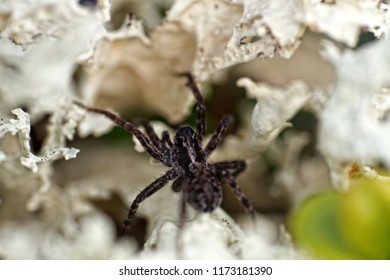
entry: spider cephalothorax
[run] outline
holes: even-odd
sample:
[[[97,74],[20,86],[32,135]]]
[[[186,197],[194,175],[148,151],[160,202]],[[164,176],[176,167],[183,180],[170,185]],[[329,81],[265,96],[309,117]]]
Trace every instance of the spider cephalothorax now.
[[[197,125],[195,130],[188,125],[182,126],[178,129],[172,141],[167,131],[163,132],[159,138],[149,122],[141,119],[140,122],[146,131],[145,135],[134,125],[106,110],[88,107],[76,102],[80,106],[91,112],[103,114],[135,136],[150,155],[164,165],[170,168],[166,173],[154,181],[139,193],[131,205],[124,223],[124,232],[128,230],[140,203],[163,187],[169,181],[173,180],[172,187],[173,191],[182,193],[182,199],[179,226],[183,225],[186,214],[186,203],[198,210],[204,212],[211,212],[221,204],[222,198],[222,182],[226,182],[232,189],[234,193],[247,211],[253,213],[252,205],[242,192],[235,180],[235,176],[244,170],[246,166],[245,162],[240,160],[224,161],[210,164],[206,159],[222,140],[227,129],[233,119],[230,115],[223,117],[211,138],[203,149],[202,144],[206,129],[205,112],[205,103],[192,75],[188,73],[179,74],[187,78],[187,85],[192,91],[196,100]]]

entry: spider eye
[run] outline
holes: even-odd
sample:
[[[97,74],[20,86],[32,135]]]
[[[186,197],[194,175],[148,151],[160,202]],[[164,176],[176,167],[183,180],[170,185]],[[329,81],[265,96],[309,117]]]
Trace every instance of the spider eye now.
[[[183,144],[187,140],[194,141],[196,136],[196,134],[194,130],[191,127],[187,126],[182,126],[184,127],[180,127],[177,132],[175,138],[177,143],[179,144]]]

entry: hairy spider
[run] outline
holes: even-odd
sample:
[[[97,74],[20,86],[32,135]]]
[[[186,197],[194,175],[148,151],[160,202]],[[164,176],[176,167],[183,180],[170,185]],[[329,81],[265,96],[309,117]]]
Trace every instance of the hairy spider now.
[[[178,74],[187,78],[187,85],[194,94],[196,101],[196,109],[197,119],[196,130],[187,125],[179,127],[172,142],[167,130],[163,132],[160,139],[148,121],[140,118],[140,123],[146,131],[146,135],[129,122],[106,110],[88,107],[76,102],[75,103],[89,111],[104,115],[136,137],[152,158],[171,168],[163,175],[154,181],[140,192],[130,206],[127,217],[124,221],[123,233],[128,231],[132,220],[141,202],[159,190],[171,180],[174,180],[171,187],[174,192],[182,192],[179,226],[179,231],[183,226],[186,216],[186,202],[200,212],[211,212],[221,204],[222,198],[221,182],[226,182],[231,188],[245,209],[252,214],[254,213],[253,207],[236,182],[235,177],[247,167],[245,161],[235,160],[212,163],[207,162],[208,157],[222,140],[228,127],[233,120],[232,116],[224,116],[205,147],[202,147],[202,142],[205,135],[206,125],[204,100],[192,75],[188,73]]]

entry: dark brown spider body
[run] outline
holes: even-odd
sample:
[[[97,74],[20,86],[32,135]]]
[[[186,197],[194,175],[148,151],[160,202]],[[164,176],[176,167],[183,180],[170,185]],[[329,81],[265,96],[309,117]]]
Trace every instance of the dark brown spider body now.
[[[207,158],[199,142],[196,132],[190,126],[182,126],[176,132],[172,158],[177,159],[173,167],[176,168],[178,173],[184,173],[181,177],[188,178],[185,180],[179,179],[173,188],[175,191],[182,190],[185,185],[187,189],[184,191],[187,193],[186,202],[195,209],[204,212],[211,212],[221,204],[222,198],[222,191],[221,184],[216,175],[213,167],[207,164]]]
[[[175,141],[174,145],[171,150],[171,154],[170,155],[173,163],[172,167],[177,169],[180,175],[182,168],[184,172],[189,173],[189,168],[190,164],[197,162],[204,163],[205,165],[207,159],[205,154],[201,147],[195,131],[189,126],[181,126],[177,131],[175,137]]]
[[[199,163],[195,163],[190,165],[190,169],[192,173],[192,177],[190,180],[188,185],[190,186],[188,190],[187,201],[191,206],[197,210],[204,212],[211,212],[217,208],[221,204],[222,200],[222,191],[221,182],[218,177],[215,170],[212,166],[204,165]]]
[[[207,161],[208,157],[221,141],[229,125],[233,120],[231,116],[225,116],[220,122],[216,130],[207,144],[203,149],[202,143],[206,128],[204,100],[192,76],[188,73],[178,75],[187,77],[187,85],[192,91],[196,100],[197,125],[196,130],[187,125],[181,127],[176,131],[173,144],[167,131],[164,131],[160,139],[156,134],[150,123],[145,120],[140,121],[147,134],[142,132],[131,123],[126,121],[106,110],[88,107],[76,102],[76,104],[92,112],[103,114],[135,136],[150,155],[171,169],[140,192],[136,197],[129,210],[127,218],[124,222],[123,232],[128,230],[140,203],[159,190],[170,181],[174,180],[171,187],[174,192],[181,192],[182,194],[179,228],[183,226],[185,220],[187,203],[197,210],[203,212],[213,212],[222,202],[222,182],[227,183],[231,188],[246,210],[252,214],[254,213],[252,205],[242,192],[235,180],[236,176],[245,169],[246,165],[244,161],[236,160],[211,163]]]

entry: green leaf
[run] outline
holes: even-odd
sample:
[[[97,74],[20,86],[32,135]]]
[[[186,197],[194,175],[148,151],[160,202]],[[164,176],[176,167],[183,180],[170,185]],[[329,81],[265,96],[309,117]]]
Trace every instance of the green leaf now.
[[[360,258],[365,259],[388,259],[390,255],[390,187],[388,183],[379,181],[369,180],[358,180],[347,193],[341,195],[340,206],[341,209],[339,218],[341,222],[340,227],[346,242],[356,250]]]
[[[290,218],[290,228],[293,236],[297,244],[311,252],[316,258],[335,259],[388,259],[390,256],[390,184],[387,182],[363,179],[354,182],[348,191],[344,193],[339,193],[335,191],[329,191],[312,197],[303,202],[292,214]]]
[[[351,251],[344,239],[343,235],[340,231],[340,227],[338,221],[339,214],[340,196],[335,192],[329,192],[314,196],[307,200],[295,210],[291,217],[290,224],[292,234],[297,244],[312,253],[316,258],[335,259],[356,259],[357,257]]]

